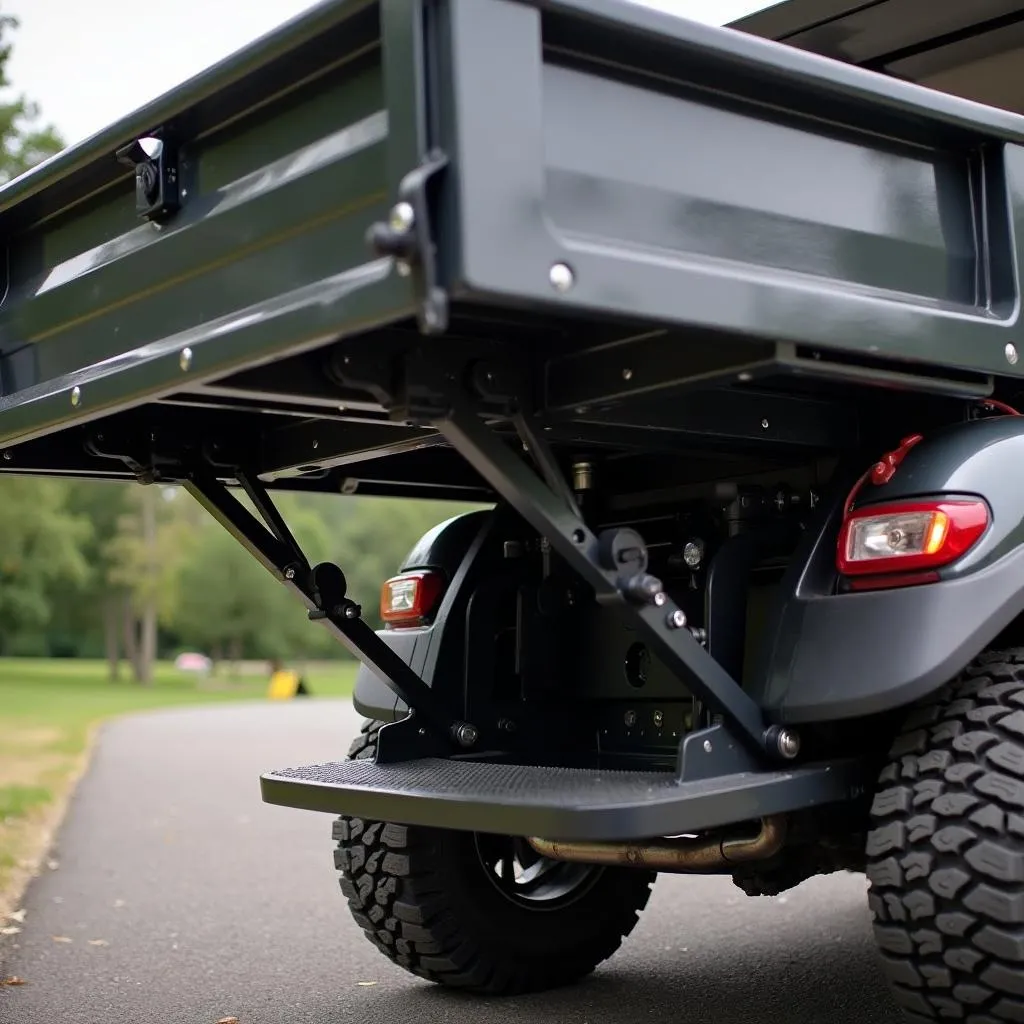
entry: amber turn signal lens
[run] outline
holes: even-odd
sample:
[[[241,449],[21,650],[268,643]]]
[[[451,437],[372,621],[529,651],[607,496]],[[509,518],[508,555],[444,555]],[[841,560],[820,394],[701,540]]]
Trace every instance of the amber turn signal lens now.
[[[423,625],[435,610],[443,589],[443,580],[440,574],[426,569],[399,575],[388,580],[382,586],[380,606],[380,618],[389,626],[397,628]]]

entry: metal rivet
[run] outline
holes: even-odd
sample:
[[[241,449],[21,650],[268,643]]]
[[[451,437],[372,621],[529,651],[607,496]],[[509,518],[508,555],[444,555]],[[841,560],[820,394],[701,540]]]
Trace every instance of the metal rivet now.
[[[670,629],[677,629],[685,627],[687,622],[685,613],[681,609],[676,609],[667,615],[667,623]]]
[[[549,275],[549,280],[553,288],[560,293],[564,293],[568,291],[573,287],[575,279],[574,271],[565,263],[556,263],[550,268]]]
[[[662,726],[664,717],[662,710],[655,710],[652,717],[655,726],[660,728]]]
[[[796,733],[786,729],[784,729],[779,732],[777,739],[777,747],[780,754],[787,759],[793,759],[799,754],[800,748],[800,741],[799,737]]]
[[[703,749],[705,753],[710,754],[712,751],[712,744],[710,740],[705,740],[703,744]]]
[[[633,376],[633,372],[631,368],[624,368],[622,371],[622,378],[626,381],[631,380]]]
[[[738,380],[741,382],[750,382],[753,378],[752,374],[747,372],[743,372],[738,375]]]
[[[71,392],[70,400],[73,407],[78,407],[80,404],[82,395],[80,387],[74,386]]]
[[[396,232],[402,233],[410,230],[415,222],[415,210],[411,204],[403,201],[396,204],[391,210],[389,220],[389,226]]]
[[[1009,364],[1014,365],[1018,362],[1018,353],[1015,346],[1011,343],[1007,343],[1004,350],[1005,356]]]
[[[624,722],[627,728],[632,728],[636,723],[636,712],[632,710],[625,711]]]
[[[395,268],[399,276],[405,278],[410,276],[413,271],[409,262],[405,260],[396,260]]]
[[[767,418],[763,418],[761,421],[761,428],[766,431],[769,427],[769,422]]]
[[[187,372],[190,368],[192,363],[193,355],[191,348],[186,347],[181,350],[179,358],[179,366],[183,372]]]
[[[654,604],[659,607],[664,606],[667,601],[667,596],[664,591],[659,591],[654,595],[653,600]]]
[[[456,740],[461,746],[468,747],[473,746],[477,741],[479,734],[477,728],[469,723],[461,723],[456,727],[455,734]]]
[[[313,449],[317,449],[319,444],[318,440],[314,439],[312,443],[312,447]]]

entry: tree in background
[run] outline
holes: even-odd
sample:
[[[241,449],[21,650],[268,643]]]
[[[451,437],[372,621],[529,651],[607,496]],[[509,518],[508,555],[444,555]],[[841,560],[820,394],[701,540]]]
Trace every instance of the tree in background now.
[[[0,104],[0,184],[12,179],[61,150],[64,144],[53,126],[40,123],[39,107],[21,94],[8,101]],[[7,75],[7,66],[13,48],[7,40],[10,32],[17,29],[18,21],[13,16],[0,14],[0,89],[6,90],[12,87]]]
[[[51,609],[49,594],[54,588],[73,589],[82,583],[87,574],[87,565],[81,553],[91,531],[88,520],[72,514],[67,507],[67,493],[64,481],[12,476],[4,478],[0,498],[0,650],[8,654],[17,635],[37,634],[49,624]]]

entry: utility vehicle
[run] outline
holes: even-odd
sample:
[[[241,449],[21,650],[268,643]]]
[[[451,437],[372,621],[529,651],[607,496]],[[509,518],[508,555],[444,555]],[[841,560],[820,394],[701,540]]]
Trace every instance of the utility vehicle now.
[[[1024,192],[1024,3],[789,0],[728,28],[700,24],[618,0],[327,0],[285,27],[0,190],[7,273],[0,313],[0,466],[4,471],[182,484],[362,662],[354,703],[368,720],[346,759],[267,770],[260,783],[266,802],[332,814],[342,890],[366,935],[392,961],[431,981],[496,996],[566,984],[591,972],[632,929],[658,872],[725,873],[748,895],[777,894],[821,872],[865,872],[883,967],[909,1020],[1024,1021],[1024,417],[1021,307]],[[348,591],[342,566],[309,563],[272,501],[277,490],[460,499],[481,506],[433,529],[382,586],[383,629],[375,630]]]

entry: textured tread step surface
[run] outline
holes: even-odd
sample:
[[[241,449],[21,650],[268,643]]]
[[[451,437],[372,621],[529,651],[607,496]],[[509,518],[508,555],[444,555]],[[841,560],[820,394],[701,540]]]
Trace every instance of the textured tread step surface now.
[[[560,839],[626,839],[699,830],[848,798],[863,781],[854,762],[841,762],[759,773],[749,772],[680,784],[675,774],[507,765],[431,758],[380,766],[366,759],[282,769],[261,776],[262,799],[268,803],[386,821],[514,835],[539,835]]]

